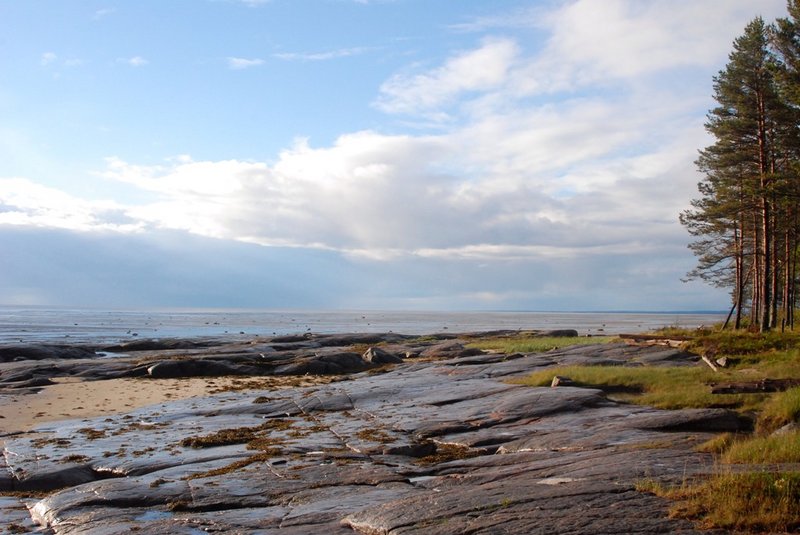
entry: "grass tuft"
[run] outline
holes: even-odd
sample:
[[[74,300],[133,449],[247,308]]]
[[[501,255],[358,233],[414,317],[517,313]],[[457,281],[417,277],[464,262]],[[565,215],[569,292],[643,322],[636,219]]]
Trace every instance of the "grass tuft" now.
[[[486,350],[490,350],[509,354],[514,353],[538,353],[576,345],[586,345],[608,343],[617,339],[613,337],[547,337],[530,335],[517,336],[479,340],[469,343],[468,347]]]
[[[800,347],[800,333],[781,333],[777,331],[766,333],[754,333],[743,331],[729,331],[713,332],[703,331],[696,334],[688,345],[688,349],[701,353],[707,353],[731,355],[750,355],[772,351],[785,351]]]
[[[533,373],[526,378],[515,380],[514,383],[532,386],[549,386],[554,376],[566,376],[573,380],[577,385],[604,390],[617,400],[666,409],[722,407],[746,410],[755,408],[767,395],[755,394],[712,394],[708,385],[722,376],[707,368],[698,366],[667,367],[581,366],[564,366],[544,369]]]
[[[727,463],[736,464],[790,463],[800,463],[800,431],[792,431],[785,434],[751,438],[747,440],[734,442],[727,451],[723,454],[722,461]]]
[[[632,367],[574,366],[541,370],[518,382],[532,386],[548,386],[554,375],[570,377],[577,385],[602,389],[617,399],[666,409],[716,407],[726,407],[757,414],[756,432],[753,436],[722,434],[697,447],[698,451],[716,455],[720,464],[774,465],[784,463],[800,463],[800,431],[773,432],[789,423],[800,421],[800,387],[778,393],[712,394],[709,385],[741,382],[747,384],[769,379],[800,379],[800,333],[783,333],[714,332],[707,330],[692,332],[669,330],[660,334],[686,340],[684,348],[710,358],[734,356],[727,368],[714,372],[702,365],[690,367]],[[675,500],[671,516],[695,520],[702,528],[750,532],[786,532],[800,529],[800,472],[758,472],[752,471],[716,475],[698,482],[690,482],[674,487],[652,479],[638,483],[636,489]]]
[[[792,422],[800,420],[800,387],[795,387],[780,393],[774,394],[763,406],[757,421],[757,433],[764,434],[772,432]]]
[[[729,450],[736,440],[736,436],[731,433],[723,433],[701,444],[695,448],[697,452],[705,453],[709,453],[717,455],[721,455]]]
[[[702,528],[710,529],[714,528],[750,532],[787,532],[795,530],[800,526],[800,472],[768,473],[764,471],[718,475],[699,482],[686,484],[676,487],[667,487],[657,482],[645,482],[636,486],[638,490],[677,500],[670,513],[670,517],[696,520]]]

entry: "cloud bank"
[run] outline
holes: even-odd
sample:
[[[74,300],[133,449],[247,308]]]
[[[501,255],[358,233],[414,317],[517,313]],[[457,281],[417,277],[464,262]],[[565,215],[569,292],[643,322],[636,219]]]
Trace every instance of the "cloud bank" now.
[[[388,78],[378,89],[372,106],[400,124],[417,124],[416,132],[391,133],[374,129],[344,133],[328,146],[314,146],[311,140],[299,139],[270,161],[206,160],[182,156],[158,165],[145,165],[110,156],[99,175],[139,191],[140,202],[83,199],[23,178],[0,179],[0,224],[127,234],[181,231],[202,237],[268,246],[340,253],[354,262],[394,262],[387,272],[419,262],[450,272],[456,264],[475,281],[488,265],[496,277],[510,266],[527,266],[539,281],[517,280],[516,287],[491,282],[472,291],[441,282],[455,301],[518,304],[555,297],[569,281],[583,281],[581,291],[599,282],[622,292],[630,280],[656,287],[664,277],[678,278],[691,264],[677,216],[693,195],[697,176],[692,163],[697,149],[708,143],[702,128],[712,72],[723,63],[731,42],[752,14],[752,1],[729,1],[722,10],[717,3],[688,1],[580,0],[561,3],[551,10],[527,10],[512,17],[495,17],[460,24],[458,31],[493,33],[476,39],[472,48],[454,51],[437,65],[412,65]],[[228,57],[231,70],[263,65],[263,60]],[[532,47],[519,33],[520,28],[544,37],[541,46]],[[286,54],[282,59],[322,60],[333,56]],[[336,57],[361,53],[362,49],[344,49]],[[518,289],[522,284],[535,287],[527,297]],[[55,55],[43,54],[42,65],[55,61]],[[427,295],[427,304],[437,302],[437,295]],[[502,34],[514,27],[514,36]]]

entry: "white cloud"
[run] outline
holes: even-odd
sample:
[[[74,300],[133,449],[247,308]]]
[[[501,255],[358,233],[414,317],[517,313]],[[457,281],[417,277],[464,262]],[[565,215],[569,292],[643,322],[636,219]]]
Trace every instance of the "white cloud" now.
[[[70,68],[78,67],[84,65],[85,61],[78,58],[69,58],[59,61],[59,56],[52,52],[45,52],[40,57],[40,65],[46,67],[59,65],[63,67]]]
[[[323,61],[358,55],[362,54],[372,49],[368,47],[353,47],[351,48],[343,48],[324,52],[310,53],[296,53],[292,52],[276,53],[272,56],[278,59],[290,61],[296,60],[303,61]]]
[[[396,75],[382,85],[380,89],[381,95],[375,104],[381,110],[390,113],[428,113],[448,104],[464,93],[492,90],[503,83],[518,53],[518,46],[510,39],[486,39],[478,49],[463,52],[451,58],[442,66],[424,73],[409,75]]]
[[[628,156],[621,154],[597,163],[596,157],[614,154],[616,144],[626,148],[641,132],[632,124],[620,139],[602,135],[615,111],[612,107],[581,122],[575,116],[567,120],[555,113],[546,123],[539,115],[519,116],[519,123],[502,125],[504,130],[535,131],[531,137],[490,146],[499,130],[479,126],[440,136],[388,136],[366,131],[342,136],[331,147],[313,148],[302,139],[281,154],[274,164],[238,161],[193,161],[185,156],[161,166],[137,166],[112,157],[105,176],[155,194],[159,200],[150,204],[128,207],[126,213],[149,226],[184,230],[203,235],[261,244],[333,249],[360,257],[385,260],[411,256],[430,258],[576,258],[581,254],[643,253],[671,244],[683,250],[685,238],[675,219],[685,200],[676,180],[689,187],[694,180],[689,161],[694,150],[679,144]],[[532,143],[538,136],[543,143],[549,138],[582,139],[569,154],[552,160],[527,156],[526,140]],[[558,145],[545,145],[543,155]]]
[[[227,62],[230,69],[235,70],[241,70],[259,66],[264,64],[264,60],[259,58],[251,59],[235,57],[228,57]]]
[[[573,0],[550,12],[538,12],[536,19],[540,27],[551,34],[537,59],[518,71],[515,83],[519,91],[530,94],[567,90],[639,77],[681,67],[715,67],[726,58],[733,40],[757,13],[750,0],[729,0],[722,10],[717,2],[698,2],[694,0]],[[765,16],[783,16],[786,2],[771,0],[761,5]]]
[[[540,25],[539,18],[547,13],[543,8],[539,7],[518,9],[511,12],[482,16],[466,22],[451,24],[448,28],[455,31],[462,32],[483,32],[489,30],[516,28],[534,28]]]
[[[41,55],[40,62],[41,66],[46,66],[56,61],[58,57],[55,53],[51,52],[46,52]]]
[[[570,67],[593,79],[601,77],[630,77],[685,64],[710,65],[731,46],[713,29],[721,27],[719,18],[725,14],[711,4],[689,0],[650,2],[631,2],[627,0],[583,0],[572,3],[553,15],[550,22],[554,31],[548,47],[543,55],[571,63]]]
[[[116,62],[126,64],[132,67],[140,67],[149,64],[149,61],[144,58],[140,56],[136,56],[128,58],[118,58]]]
[[[0,178],[0,225],[28,226],[65,229],[79,231],[97,231],[136,232],[143,229],[143,224],[128,217],[123,206],[113,201],[89,201],[75,197],[56,189],[47,187],[22,178]]]
[[[173,159],[168,166],[140,166],[130,165],[115,157],[106,158],[108,169],[104,176],[134,185],[141,189],[170,196],[204,197],[229,196],[240,189],[240,182],[246,182],[246,177],[256,175],[267,171],[266,164],[231,161],[207,162],[195,162],[186,154]]]
[[[158,166],[144,166],[109,157],[104,176],[147,192],[155,200],[134,205],[106,207],[70,197],[54,202],[51,191],[27,187],[28,200],[6,196],[2,223],[30,221],[69,228],[112,228],[106,212],[122,213],[131,220],[119,229],[156,227],[260,244],[327,249],[370,259],[426,258],[497,259],[574,259],[622,254],[650,255],[654,250],[685,251],[686,236],[676,218],[693,194],[697,176],[691,163],[704,140],[697,91],[708,92],[711,72],[664,91],[661,80],[688,66],[709,69],[727,53],[729,40],[719,35],[737,32],[742,3],[716,14],[726,27],[708,26],[710,3],[683,1],[675,10],[665,1],[580,0],[563,3],[536,19],[548,36],[542,49],[527,50],[522,39],[495,37],[480,40],[472,50],[459,50],[433,68],[395,75],[382,84],[376,106],[386,112],[442,119],[458,118],[437,135],[388,135],[370,130],[344,134],[328,147],[314,147],[302,139],[278,155],[273,163],[234,160],[196,161],[184,155]],[[230,57],[228,66],[238,70],[261,65],[264,60]],[[282,59],[328,59],[297,55]]]
[[[97,20],[101,19],[114,13],[116,10],[112,8],[102,8],[104,9],[100,9],[96,10],[93,16],[94,19]]]
[[[529,61],[512,40],[484,40],[476,50],[460,52],[426,75],[389,82],[394,100],[383,100],[392,111],[436,111],[461,94],[463,125],[436,136],[391,136],[369,131],[341,135],[332,146],[315,148],[302,140],[280,154],[274,164],[240,161],[195,161],[184,155],[159,166],[142,166],[109,157],[105,176],[151,193],[157,200],[125,208],[125,214],[142,226],[184,230],[202,235],[262,244],[330,249],[373,259],[401,258],[576,258],[581,254],[640,253],[649,249],[644,243],[677,243],[683,249],[684,234],[674,220],[685,201],[675,188],[659,190],[657,203],[650,200],[654,181],[675,182],[678,171],[694,179],[685,166],[676,169],[671,160],[691,161],[696,147],[661,142],[674,136],[685,136],[687,124],[663,120],[675,110],[666,99],[656,110],[628,98],[586,97],[524,105],[509,98],[508,83]],[[647,210],[657,209],[658,219],[642,225]],[[642,143],[653,129],[662,132],[650,145]]]

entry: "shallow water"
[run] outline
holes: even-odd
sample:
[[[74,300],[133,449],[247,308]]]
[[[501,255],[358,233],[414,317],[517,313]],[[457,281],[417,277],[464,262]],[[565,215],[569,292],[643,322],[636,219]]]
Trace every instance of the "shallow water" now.
[[[106,344],[145,338],[200,337],[250,337],[306,333],[392,332],[415,335],[442,332],[463,332],[505,329],[577,329],[581,335],[619,334],[625,332],[642,332],[669,325],[688,327],[707,325],[724,320],[722,313],[650,313],[590,312],[427,312],[399,311],[280,311],[258,310],[183,310],[179,311],[101,310],[0,306],[0,344],[45,342]]]

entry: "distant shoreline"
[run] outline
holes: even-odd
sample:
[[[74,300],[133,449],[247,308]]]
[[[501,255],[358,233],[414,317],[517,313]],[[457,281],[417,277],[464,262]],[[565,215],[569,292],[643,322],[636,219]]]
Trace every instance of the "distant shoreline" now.
[[[63,343],[116,343],[145,338],[151,339],[207,337],[266,336],[297,334],[309,332],[325,334],[337,333],[386,332],[420,335],[436,332],[473,332],[509,329],[540,330],[575,328],[582,335],[647,331],[666,326],[693,327],[723,322],[726,314],[712,312],[526,312],[334,311],[255,311],[243,310],[207,311],[97,310],[93,309],[0,307],[0,344],[56,342]]]

